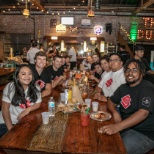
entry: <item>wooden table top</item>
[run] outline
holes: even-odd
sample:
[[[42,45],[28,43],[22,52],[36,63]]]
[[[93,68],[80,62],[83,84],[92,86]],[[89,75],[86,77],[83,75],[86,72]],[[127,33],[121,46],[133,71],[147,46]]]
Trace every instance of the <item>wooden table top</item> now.
[[[96,153],[103,154],[126,154],[126,151],[123,143],[119,133],[110,136],[105,134],[102,134],[98,133],[98,128],[99,128],[104,125],[114,123],[114,121],[113,116],[110,120],[102,122],[95,121],[91,119],[90,118],[90,123],[88,127],[82,127],[81,124],[80,117],[80,113],[78,112],[76,113],[72,113],[68,115],[68,119],[64,137],[63,140],[61,148],[61,153],[81,153],[79,154],[87,153],[92,154]],[[46,111],[47,111],[47,102],[49,98],[50,97],[44,97],[40,109],[37,110],[32,112],[28,115],[23,118],[21,122],[17,124],[5,135],[0,139],[0,148],[4,149],[6,152],[12,154],[23,153],[23,150],[22,152],[23,149],[25,153],[34,153],[28,149],[30,142],[34,136],[36,132],[42,123],[41,112]],[[61,89],[60,87],[56,87],[56,89],[52,91],[52,95],[56,100],[59,96],[59,94]],[[100,102],[98,103],[100,103],[99,107],[105,111],[106,111],[106,103]],[[44,149],[42,149],[40,153],[49,153]],[[36,152],[39,153],[39,151]]]
[[[3,76],[7,75],[14,72],[15,70],[15,68],[2,68],[4,67],[0,68],[0,77]]]

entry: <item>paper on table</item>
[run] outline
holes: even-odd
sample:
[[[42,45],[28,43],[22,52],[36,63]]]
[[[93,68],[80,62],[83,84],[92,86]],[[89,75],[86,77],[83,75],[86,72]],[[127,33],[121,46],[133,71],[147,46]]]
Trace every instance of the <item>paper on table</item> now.
[[[84,102],[82,98],[81,93],[78,86],[73,86],[72,89],[72,94],[73,98],[74,98],[80,103],[84,103]]]

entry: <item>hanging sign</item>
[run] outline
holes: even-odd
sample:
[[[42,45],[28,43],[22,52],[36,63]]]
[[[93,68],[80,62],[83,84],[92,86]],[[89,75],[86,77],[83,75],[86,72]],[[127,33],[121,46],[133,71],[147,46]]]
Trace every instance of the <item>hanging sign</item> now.
[[[103,30],[103,27],[99,25],[98,25],[94,27],[94,32],[97,36],[98,35],[102,34]]]
[[[66,32],[66,26],[61,24],[57,25],[56,26],[56,32]]]

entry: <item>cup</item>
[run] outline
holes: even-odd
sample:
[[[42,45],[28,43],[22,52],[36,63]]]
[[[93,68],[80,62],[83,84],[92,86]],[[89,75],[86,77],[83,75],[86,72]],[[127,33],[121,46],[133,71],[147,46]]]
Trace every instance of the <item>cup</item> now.
[[[48,124],[49,122],[49,112],[42,112],[41,115],[42,113],[42,118],[43,124]]]
[[[89,125],[89,119],[90,121],[89,114],[83,113],[82,113],[81,114],[81,125],[85,127]]]
[[[98,107],[99,103],[97,102],[92,102],[92,108],[94,112],[97,112],[98,111]]]
[[[85,103],[89,109],[91,106],[91,99],[85,99]]]
[[[65,102],[65,93],[60,93],[61,101],[64,102]]]

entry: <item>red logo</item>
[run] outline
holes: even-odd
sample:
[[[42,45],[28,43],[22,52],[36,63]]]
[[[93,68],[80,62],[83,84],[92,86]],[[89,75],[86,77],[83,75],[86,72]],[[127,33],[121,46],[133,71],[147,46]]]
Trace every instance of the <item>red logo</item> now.
[[[39,85],[41,89],[44,88],[45,84],[46,83],[41,80],[37,80],[36,83],[37,84]]]
[[[27,105],[27,108],[30,107],[30,103],[31,104],[29,100],[26,100],[26,104],[25,106],[25,104],[20,104],[19,107],[23,109],[26,109],[26,106]]]
[[[120,102],[125,109],[126,109],[132,104],[130,103],[131,101],[130,95],[127,95],[121,98],[121,102]]]
[[[106,81],[106,85],[107,87],[111,86],[111,85],[113,81],[114,80],[110,79]]]

